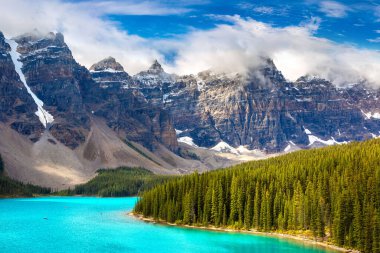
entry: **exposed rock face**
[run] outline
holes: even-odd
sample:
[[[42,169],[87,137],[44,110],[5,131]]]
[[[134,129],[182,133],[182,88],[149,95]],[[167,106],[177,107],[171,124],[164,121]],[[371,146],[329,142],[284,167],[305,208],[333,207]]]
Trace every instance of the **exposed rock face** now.
[[[15,67],[10,55],[11,48],[6,42],[2,33],[0,31],[0,121],[8,125],[15,130],[20,133],[27,136],[31,141],[37,141],[44,129],[43,125],[39,121],[35,113],[37,111],[37,107],[32,98],[28,93],[15,70]]]
[[[103,72],[105,71],[112,72],[116,72],[121,71],[119,72],[124,72],[124,69],[120,63],[116,62],[115,58],[111,57],[109,57],[91,66],[90,71],[95,71],[93,72],[99,71]]]
[[[265,60],[262,66],[249,72],[246,76],[239,75],[231,76],[220,74],[214,74],[209,71],[202,72],[195,76],[191,75],[179,77],[165,73],[161,68],[155,72],[149,71],[142,72],[134,77],[139,89],[148,100],[167,109],[172,115],[175,128],[183,131],[180,136],[190,136],[196,145],[209,148],[223,141],[235,147],[243,145],[253,149],[259,149],[271,152],[278,152],[284,150],[290,143],[303,147],[310,147],[347,141],[367,139],[379,134],[380,124],[379,104],[377,100],[379,92],[364,87],[338,88],[325,80],[308,77],[303,77],[293,83],[287,81],[277,69],[271,60]]]
[[[168,113],[156,106],[149,104],[139,90],[130,89],[136,85],[132,79],[113,58],[108,58],[90,67],[92,77],[96,82],[87,93],[96,98],[96,103],[92,103],[93,99],[88,99],[88,105],[93,114],[106,119],[108,126],[113,129],[123,138],[140,143],[154,151],[158,143],[162,143],[172,151],[177,151],[178,145],[175,131]]]
[[[23,64],[22,70],[28,84],[31,89],[44,104],[44,108],[54,116],[54,124],[50,127],[50,131],[54,137],[65,145],[71,148],[75,148],[84,142],[90,127],[90,122],[84,107],[80,90],[80,84],[82,80],[77,78],[77,73],[82,68],[73,58],[71,52],[64,41],[63,35],[59,33],[55,34],[41,35],[37,33],[33,33],[20,36],[14,39],[18,44],[17,50],[21,55],[21,60]]]

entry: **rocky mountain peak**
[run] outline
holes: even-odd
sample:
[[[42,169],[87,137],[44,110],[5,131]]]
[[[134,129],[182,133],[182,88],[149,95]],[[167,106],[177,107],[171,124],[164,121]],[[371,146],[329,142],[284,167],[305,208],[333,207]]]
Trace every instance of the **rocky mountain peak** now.
[[[90,67],[90,71],[117,71],[124,72],[124,68],[123,67],[120,63],[116,61],[116,59],[110,56],[94,64]]]
[[[170,83],[175,81],[176,77],[175,75],[169,74],[165,72],[160,63],[156,60],[155,60],[149,69],[145,71],[143,71],[135,75],[134,77],[140,84],[140,86],[159,86],[163,83]]]
[[[14,38],[15,41],[20,44],[28,44],[32,47],[37,44],[41,45],[52,44],[59,46],[63,46],[65,45],[64,38],[63,34],[58,32],[59,33],[50,32],[46,34],[44,34],[38,31],[39,30],[35,30],[32,32],[26,33],[21,35]]]
[[[154,60],[153,64],[150,67],[148,71],[150,71],[152,73],[159,73],[164,72],[164,70],[161,65],[158,61],[159,60]]]

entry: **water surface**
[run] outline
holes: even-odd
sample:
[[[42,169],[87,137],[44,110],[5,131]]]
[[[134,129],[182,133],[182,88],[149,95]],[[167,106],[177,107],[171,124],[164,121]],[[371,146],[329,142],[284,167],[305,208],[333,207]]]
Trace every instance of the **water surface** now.
[[[126,215],[134,206],[137,198],[106,198],[84,197],[47,197],[45,198],[21,199],[8,199],[0,200],[0,252],[68,252],[72,253],[79,252],[129,252],[170,253],[179,252],[183,253],[224,252],[255,252],[266,253],[273,252],[280,253],[284,252],[295,253],[309,252],[313,253],[332,252],[315,246],[286,239],[237,233],[228,233],[173,227],[142,222]]]

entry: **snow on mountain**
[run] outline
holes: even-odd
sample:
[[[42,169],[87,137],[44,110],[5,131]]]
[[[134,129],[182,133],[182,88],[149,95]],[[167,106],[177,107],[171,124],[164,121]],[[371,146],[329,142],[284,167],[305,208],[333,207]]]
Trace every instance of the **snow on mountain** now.
[[[184,143],[193,147],[199,147],[192,141],[194,140],[190,137],[186,136],[185,137],[181,137],[176,140],[179,142]]]
[[[176,76],[171,74],[166,73],[159,62],[155,60],[148,70],[140,72],[134,76],[135,79],[149,86],[155,86],[160,83],[167,83],[174,82],[176,78]]]
[[[309,141],[309,145],[307,146],[310,146],[317,142],[328,146],[338,144],[344,144],[348,143],[346,141],[342,142],[339,142],[337,141],[332,137],[329,139],[325,141],[318,137],[314,135],[313,135],[311,131],[305,128],[305,132],[308,136]]]
[[[119,71],[111,68],[107,68],[107,69],[100,70],[94,71],[96,70],[91,70],[89,71],[94,73],[98,72],[102,72],[115,73],[120,73],[124,71]]]
[[[285,147],[284,152],[288,153],[291,152],[296,151],[301,149],[293,142],[291,141],[287,142],[289,143],[288,146]]]
[[[225,142],[223,141],[219,142],[218,144],[211,148],[211,150],[212,150],[219,152],[230,153],[237,154],[238,156],[239,152],[237,150]]]
[[[366,119],[370,119],[372,118],[376,119],[380,119],[380,113],[378,112],[369,112],[365,113],[362,109],[362,113],[365,115]]]
[[[17,52],[17,48],[18,44],[13,40],[6,40],[6,42],[10,45],[11,49],[10,55],[15,66],[15,69],[28,92],[32,97],[38,108],[38,109],[35,113],[39,118],[39,119],[44,126],[45,128],[54,121],[54,117],[48,112],[43,108],[43,101],[40,100],[30,88],[27,83],[24,75],[22,71],[22,65],[23,65],[19,60],[21,55]]]

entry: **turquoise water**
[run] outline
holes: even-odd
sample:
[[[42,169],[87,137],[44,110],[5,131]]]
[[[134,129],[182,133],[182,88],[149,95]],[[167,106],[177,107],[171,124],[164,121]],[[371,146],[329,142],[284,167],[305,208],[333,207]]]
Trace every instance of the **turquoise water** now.
[[[21,199],[8,199],[0,200],[0,252],[91,252],[141,252],[158,253],[189,252],[193,253],[212,252],[258,252],[262,253],[279,252],[299,253],[304,252],[320,253],[329,251],[320,248],[284,239],[235,233],[214,232],[152,224],[140,221],[126,215],[134,206],[137,198],[103,198],[81,197],[47,197],[45,198]]]

